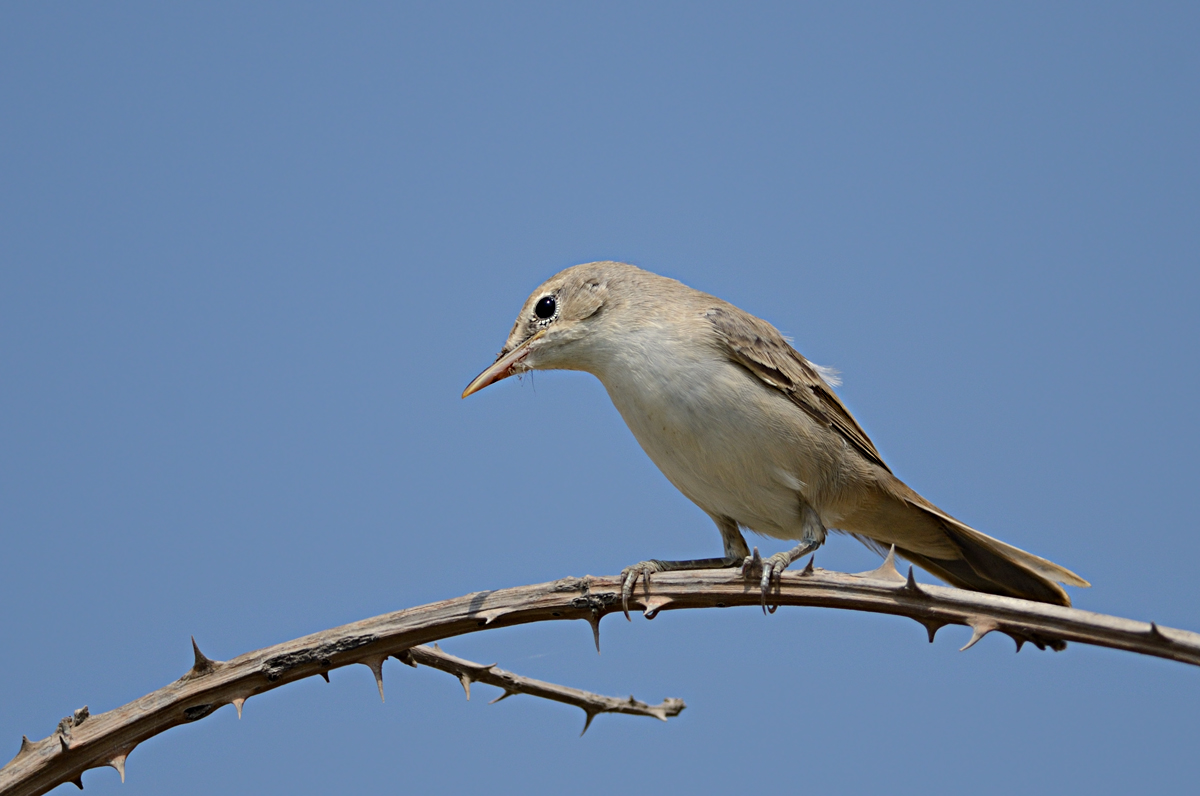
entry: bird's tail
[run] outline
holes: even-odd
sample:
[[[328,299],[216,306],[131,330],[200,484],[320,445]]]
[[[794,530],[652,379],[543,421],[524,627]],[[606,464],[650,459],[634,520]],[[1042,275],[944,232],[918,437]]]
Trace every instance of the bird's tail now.
[[[1000,541],[966,525],[939,509],[897,479],[871,512],[873,528],[846,528],[857,534],[882,543],[895,544],[897,553],[953,585],[971,590],[1066,606],[1071,606],[1070,598],[1058,584],[1086,587],[1090,584],[1078,575],[1052,562]]]

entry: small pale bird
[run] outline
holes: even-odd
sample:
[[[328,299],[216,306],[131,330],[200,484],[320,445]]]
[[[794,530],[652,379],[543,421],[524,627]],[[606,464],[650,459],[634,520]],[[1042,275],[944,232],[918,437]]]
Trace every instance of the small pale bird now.
[[[656,572],[734,566],[761,579],[762,596],[792,562],[821,546],[830,530],[850,534],[878,550],[894,546],[897,553],[953,585],[972,590],[1068,606],[1070,599],[1059,583],[1087,587],[1089,583],[1067,569],[975,530],[930,503],[894,475],[868,437],[833,391],[831,372],[810,363],[770,324],[718,298],[633,266],[614,262],[595,262],[567,268],[542,284],[528,297],[496,362],[466,386],[464,398],[503,378],[530,370],[583,370],[598,378],[638,442],[671,483],[712,518],[724,543],[724,557],[683,561],[645,560],[622,571],[625,599],[640,578]],[[763,559],[749,551],[740,529],[799,544]]]

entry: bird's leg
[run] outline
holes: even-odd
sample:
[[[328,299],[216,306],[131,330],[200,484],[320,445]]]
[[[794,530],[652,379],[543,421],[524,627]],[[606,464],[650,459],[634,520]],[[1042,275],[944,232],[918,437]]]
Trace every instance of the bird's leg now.
[[[761,594],[763,610],[767,610],[766,600],[772,581],[779,582],[782,572],[792,563],[803,556],[815,551],[825,540],[826,530],[815,510],[805,504],[803,508],[803,533],[800,543],[791,550],[775,554],[764,560],[760,557],[756,546],[752,555],[744,558],[742,566],[743,575],[750,576],[761,574]]]
[[[629,620],[628,601],[639,578],[643,578],[648,588],[651,573],[739,567],[749,554],[749,549],[735,522],[724,518],[714,518],[721,533],[725,552],[725,557],[674,561],[652,560],[643,561],[623,569],[621,573],[622,587],[622,604],[625,617]]]
[[[722,558],[714,558],[683,560],[651,560],[643,561],[623,569],[621,573],[622,585],[622,605],[625,616],[629,620],[628,601],[639,578],[644,578],[648,588],[651,573],[736,567],[744,560],[738,556],[727,556]]]

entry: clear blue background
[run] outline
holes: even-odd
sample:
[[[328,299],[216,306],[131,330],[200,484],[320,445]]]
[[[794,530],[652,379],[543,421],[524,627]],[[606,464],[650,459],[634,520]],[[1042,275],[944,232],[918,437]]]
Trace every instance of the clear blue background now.
[[[190,666],[189,634],[218,659],[375,614],[485,589],[616,571],[639,558],[709,556],[720,551],[716,530],[645,458],[594,378],[571,373],[508,381],[463,402],[458,393],[494,357],[529,290],[562,267],[599,258],[627,260],[726,298],[781,327],[812,360],[844,371],[843,396],[900,477],[976,527],[1076,569],[1095,585],[1073,593],[1079,607],[1200,630],[1200,543],[1196,515],[1200,337],[1200,14],[1194,4],[431,4],[361,6],[124,4],[5,4],[0,19],[0,742],[15,754],[22,733],[41,739],[73,708],[112,709],[176,678]],[[992,637],[961,655],[966,629],[944,629],[933,646],[910,620],[812,609],[741,610],[605,621],[600,657],[583,622],[503,630],[446,642],[447,651],[542,678],[612,694],[686,698],[689,708],[671,723],[602,715],[582,740],[580,711],[523,697],[486,707],[487,686],[469,703],[452,677],[388,662],[385,706],[363,666],[252,698],[239,724],[232,708],[144,743],[131,755],[126,786],[107,768],[84,775],[89,793],[374,792],[404,786],[480,792],[835,792],[1190,791],[1195,784],[1200,672],[1170,662],[1078,646],[1054,655]],[[867,570],[878,557],[840,536],[816,557],[828,569]]]

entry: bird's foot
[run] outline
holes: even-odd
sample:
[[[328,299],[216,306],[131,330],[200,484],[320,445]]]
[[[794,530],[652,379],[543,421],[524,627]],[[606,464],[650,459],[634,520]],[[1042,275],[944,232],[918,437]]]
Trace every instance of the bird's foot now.
[[[788,568],[794,559],[786,552],[777,553],[765,559],[761,557],[756,546],[752,554],[744,559],[742,566],[742,575],[746,578],[760,578],[761,596],[761,602],[764,613],[768,612],[774,613],[778,606],[767,606],[767,595],[772,585],[779,583],[782,572]]]
[[[735,567],[739,565],[740,556],[726,556],[721,558],[716,558],[681,560],[651,560],[643,561],[623,569],[620,576],[622,583],[622,605],[625,618],[629,620],[628,603],[639,578],[643,578],[648,591],[651,573],[700,570]]]
[[[651,574],[665,571],[669,568],[660,560],[646,560],[623,569],[620,576],[622,581],[622,608],[626,619],[631,621],[628,609],[628,603],[639,578],[643,578],[648,588]]]
[[[742,573],[745,578],[760,577],[761,603],[764,613],[774,613],[778,606],[774,605],[768,606],[767,598],[771,585],[780,585],[782,573],[796,560],[814,550],[820,545],[816,542],[806,541],[789,551],[777,553],[765,559],[761,558],[757,546],[753,550],[752,555],[745,557],[742,566]]]

